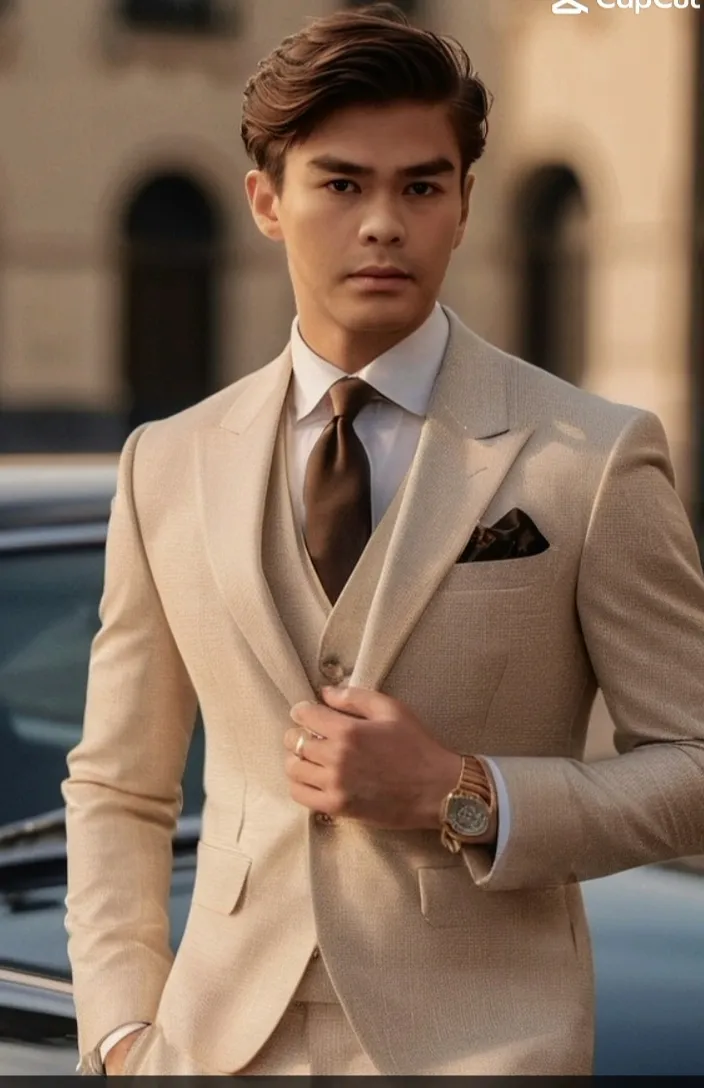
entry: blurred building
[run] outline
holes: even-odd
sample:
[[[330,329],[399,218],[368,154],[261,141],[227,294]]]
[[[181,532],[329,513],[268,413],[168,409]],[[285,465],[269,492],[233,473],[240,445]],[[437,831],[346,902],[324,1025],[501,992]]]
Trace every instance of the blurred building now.
[[[132,424],[176,410],[269,361],[284,344],[294,309],[282,253],[262,240],[250,219],[242,185],[247,162],[238,136],[241,90],[258,59],[306,18],[343,4],[338,0],[6,0],[0,4],[0,449],[117,449]],[[667,428],[682,494],[699,520],[704,460],[701,432],[704,344],[702,257],[704,233],[704,36],[700,11],[590,7],[587,16],[553,15],[551,0],[404,0],[417,21],[460,38],[495,97],[487,152],[477,169],[470,232],[448,278],[445,300],[482,335],[587,388],[659,412]]]

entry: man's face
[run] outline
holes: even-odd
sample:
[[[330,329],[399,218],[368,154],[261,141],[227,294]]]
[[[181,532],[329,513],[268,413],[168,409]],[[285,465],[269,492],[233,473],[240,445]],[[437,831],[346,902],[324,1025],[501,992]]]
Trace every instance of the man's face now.
[[[460,152],[445,106],[405,103],[386,106],[357,106],[335,113],[303,143],[288,150],[284,183],[278,196],[268,176],[255,170],[247,176],[247,189],[256,222],[267,237],[284,242],[302,330],[316,350],[340,335],[396,339],[421,325],[437,299],[454,248],[461,242],[465,227],[472,176],[461,186]]]

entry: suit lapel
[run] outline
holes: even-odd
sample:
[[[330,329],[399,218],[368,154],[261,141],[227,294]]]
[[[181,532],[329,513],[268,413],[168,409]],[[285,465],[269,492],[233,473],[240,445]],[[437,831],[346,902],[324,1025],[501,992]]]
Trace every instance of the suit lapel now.
[[[331,630],[355,618],[355,630],[361,635],[350,685],[379,688],[432,597],[457,558],[534,428],[517,426],[512,418],[513,366],[505,355],[473,334],[449,311],[451,331],[446,355],[438,375],[416,454],[405,481],[338,601],[330,623]],[[277,431],[291,374],[289,349],[243,384],[221,423],[197,434],[201,516],[211,568],[231,615],[257,657],[289,704],[317,698],[277,608],[262,567],[261,544],[266,500]],[[321,651],[334,642],[326,628],[321,639]]]
[[[198,433],[198,448],[201,515],[211,567],[224,599],[237,625],[257,657],[287,701],[315,700],[315,695],[275,604],[263,571],[261,547],[266,498],[277,431],[291,374],[291,360],[288,348],[279,358],[251,376],[220,424]]]
[[[451,331],[447,351],[435,385],[424,426],[371,603],[350,685],[379,688],[439,585],[456,560],[534,428],[514,426],[511,416],[514,371],[508,357],[476,336],[450,311]]]

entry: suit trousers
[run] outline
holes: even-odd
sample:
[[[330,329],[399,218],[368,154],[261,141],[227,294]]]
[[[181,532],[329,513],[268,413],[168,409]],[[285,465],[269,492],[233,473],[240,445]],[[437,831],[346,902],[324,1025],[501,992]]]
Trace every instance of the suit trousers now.
[[[254,1075],[379,1075],[362,1048],[336,995],[321,956],[312,958],[290,1003],[278,1025],[264,1046],[248,1065],[237,1072],[237,1076]]]

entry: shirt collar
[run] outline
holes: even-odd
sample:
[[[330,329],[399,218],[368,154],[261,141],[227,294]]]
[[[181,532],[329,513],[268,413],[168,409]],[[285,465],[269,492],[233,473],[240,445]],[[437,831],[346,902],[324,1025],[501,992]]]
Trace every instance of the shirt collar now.
[[[449,321],[442,307],[437,302],[432,312],[420,328],[361,369],[357,374],[390,400],[408,411],[425,417],[433,386],[445,352],[449,335]],[[312,351],[302,338],[296,317],[292,325],[291,344],[293,379],[293,413],[297,422],[312,412],[321,402],[334,382],[344,376],[344,372]]]

